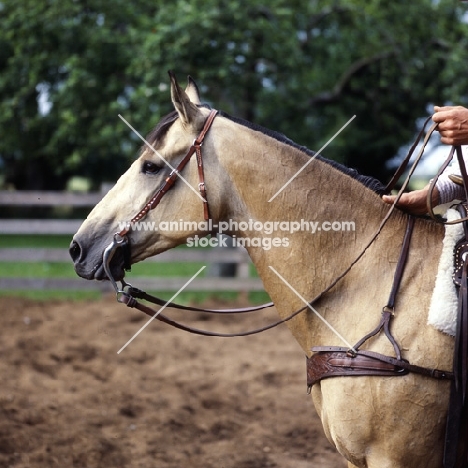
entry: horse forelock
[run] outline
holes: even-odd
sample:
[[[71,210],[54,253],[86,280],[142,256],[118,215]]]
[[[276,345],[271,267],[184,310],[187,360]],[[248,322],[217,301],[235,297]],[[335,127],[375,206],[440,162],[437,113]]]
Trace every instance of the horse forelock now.
[[[171,125],[176,121],[178,117],[178,113],[174,110],[168,114],[163,117],[158,123],[154,129],[148,134],[145,141],[151,145],[153,145],[158,141],[162,139],[167,132]]]
[[[159,141],[165,136],[172,124],[180,117],[175,109],[168,114],[162,117],[155,127],[149,133],[146,138],[146,142],[152,146]],[[206,104],[201,104],[196,107],[201,107],[211,109],[211,107]],[[146,149],[144,144],[142,147],[142,152]]]

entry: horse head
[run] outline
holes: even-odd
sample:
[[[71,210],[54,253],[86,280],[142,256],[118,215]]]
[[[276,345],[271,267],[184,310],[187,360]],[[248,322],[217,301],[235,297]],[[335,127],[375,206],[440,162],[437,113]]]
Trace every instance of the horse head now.
[[[100,202],[96,205],[73,238],[70,250],[77,274],[87,279],[105,279],[106,275],[103,253],[118,235],[120,244],[128,248],[117,248],[108,267],[114,279],[121,280],[124,275],[124,267],[184,243],[190,237],[197,235],[204,236],[208,234],[206,219],[207,198],[209,198],[210,221],[218,218],[221,205],[221,187],[223,174],[214,155],[214,143],[209,136],[203,142],[203,161],[210,167],[205,179],[210,190],[208,195],[201,189],[200,172],[201,154],[186,156],[203,129],[211,110],[201,105],[197,86],[191,78],[185,91],[178,85],[175,76],[171,73],[171,96],[175,110],[161,120],[146,139],[139,156]],[[179,174],[180,163],[186,157],[187,163]],[[129,259],[124,259],[129,250],[131,245]],[[162,197],[170,189],[169,195]],[[158,199],[155,203],[155,192]],[[167,179],[173,180],[168,184]]]

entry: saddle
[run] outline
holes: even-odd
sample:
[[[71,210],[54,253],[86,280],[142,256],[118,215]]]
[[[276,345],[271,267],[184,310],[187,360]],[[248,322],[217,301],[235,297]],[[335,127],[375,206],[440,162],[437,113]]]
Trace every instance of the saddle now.
[[[450,174],[449,176],[448,174],[449,179],[456,184],[460,186],[464,186],[463,179],[461,175],[454,174]]]
[[[453,281],[457,288],[458,296],[457,329],[456,328],[453,368],[454,378],[451,385],[449,409],[447,419],[445,449],[444,468],[468,468],[468,402],[466,398],[468,385],[468,222],[464,220],[463,225],[464,236],[457,243],[454,250],[454,264]],[[467,204],[461,204],[456,207],[462,218],[467,218]]]
[[[466,202],[456,206],[461,216],[464,235],[457,243],[454,250],[454,267],[453,280],[458,292],[458,302],[457,325],[455,340],[453,367],[454,378],[451,385],[450,400],[447,419],[444,460],[444,468],[468,468],[468,402],[466,398],[468,386],[468,223],[467,219],[468,187],[468,174],[460,146],[452,148],[456,152],[461,174],[448,176],[453,182],[464,187],[465,197]]]

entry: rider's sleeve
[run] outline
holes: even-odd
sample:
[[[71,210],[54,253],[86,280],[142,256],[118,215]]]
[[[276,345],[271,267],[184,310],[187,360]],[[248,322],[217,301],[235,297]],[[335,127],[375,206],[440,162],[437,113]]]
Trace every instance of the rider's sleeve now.
[[[439,178],[436,185],[439,192],[439,204],[444,204],[452,202],[454,200],[463,200],[466,198],[464,188],[461,186],[456,184],[450,180],[448,176],[451,174],[461,175],[459,174],[461,173],[458,162],[455,158],[453,162],[450,166],[449,165]],[[468,161],[465,155],[466,153],[467,147],[463,147],[464,157],[465,162],[468,167]]]

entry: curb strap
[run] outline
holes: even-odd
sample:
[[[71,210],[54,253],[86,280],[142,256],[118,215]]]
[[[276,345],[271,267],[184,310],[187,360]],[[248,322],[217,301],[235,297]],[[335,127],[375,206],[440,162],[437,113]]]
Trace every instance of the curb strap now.
[[[359,375],[372,376],[402,376],[412,372],[439,379],[453,379],[453,373],[435,369],[429,369],[411,364],[402,358],[400,349],[390,330],[390,321],[394,315],[396,296],[402,279],[407,258],[414,224],[414,216],[409,216],[403,243],[395,272],[392,286],[387,305],[383,307],[381,320],[376,328],[357,342],[355,346],[350,349],[342,347],[328,346],[319,346],[311,348],[314,353],[307,361],[307,377],[308,393],[310,393],[312,385],[322,379],[337,376],[355,376]],[[394,348],[396,357],[390,357],[375,352],[359,349],[365,342],[382,331],[382,329]]]

